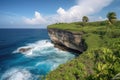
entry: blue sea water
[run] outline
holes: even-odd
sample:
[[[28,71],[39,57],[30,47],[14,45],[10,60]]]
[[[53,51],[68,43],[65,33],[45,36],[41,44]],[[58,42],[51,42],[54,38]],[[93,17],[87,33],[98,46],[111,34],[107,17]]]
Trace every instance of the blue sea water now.
[[[54,44],[51,43],[47,32],[47,29],[0,29],[0,80],[39,80],[40,75],[45,75],[51,71],[55,69],[61,64],[65,63],[65,62],[74,58],[76,56],[72,54],[72,53],[64,51],[62,51],[54,47]],[[20,50],[22,48],[31,48],[29,51],[25,52],[19,52],[19,48]]]

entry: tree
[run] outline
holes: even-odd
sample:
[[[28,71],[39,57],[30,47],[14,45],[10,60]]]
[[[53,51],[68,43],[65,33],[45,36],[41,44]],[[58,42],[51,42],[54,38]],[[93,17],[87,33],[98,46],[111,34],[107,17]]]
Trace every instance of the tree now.
[[[83,16],[82,21],[85,23],[89,21],[89,20],[87,16]]]
[[[83,16],[82,18],[83,24],[82,22],[82,26],[85,26],[86,22],[90,21],[89,20],[87,16]]]
[[[117,16],[115,12],[109,12],[107,15],[107,17],[110,23],[112,24],[116,21],[117,17],[115,16]]]

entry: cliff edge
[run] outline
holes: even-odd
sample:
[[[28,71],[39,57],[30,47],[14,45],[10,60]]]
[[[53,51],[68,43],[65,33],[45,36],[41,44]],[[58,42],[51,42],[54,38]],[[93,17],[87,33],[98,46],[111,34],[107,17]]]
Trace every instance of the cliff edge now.
[[[85,33],[81,32],[73,32],[65,30],[53,28],[48,28],[48,33],[52,42],[56,45],[54,46],[65,50],[67,50],[65,49],[70,50],[74,52],[82,52],[86,50],[87,48],[86,44],[84,40],[83,38],[82,40],[82,35]]]

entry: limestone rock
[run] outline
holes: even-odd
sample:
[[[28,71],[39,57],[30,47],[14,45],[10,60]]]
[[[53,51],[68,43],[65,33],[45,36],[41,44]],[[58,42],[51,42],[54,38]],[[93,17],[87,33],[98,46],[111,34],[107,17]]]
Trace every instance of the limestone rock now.
[[[62,46],[63,47],[67,47],[67,48],[81,52],[85,51],[87,47],[85,42],[84,39],[82,39],[83,32],[75,32],[77,33],[73,32],[75,33],[66,30],[56,29],[49,28],[48,31],[48,33],[52,42],[56,45]]]

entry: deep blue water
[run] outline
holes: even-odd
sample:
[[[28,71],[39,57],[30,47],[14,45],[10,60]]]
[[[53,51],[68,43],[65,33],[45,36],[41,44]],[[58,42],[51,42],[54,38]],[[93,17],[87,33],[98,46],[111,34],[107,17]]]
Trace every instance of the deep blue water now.
[[[76,56],[68,52],[62,51],[56,48],[53,47],[55,46],[51,43],[46,29],[0,29],[0,80],[38,80],[38,77],[40,77],[40,75],[45,75],[56,68],[57,68],[57,66],[64,63],[69,60],[73,59]],[[31,48],[29,51],[25,52],[19,52],[20,47],[21,48]]]

